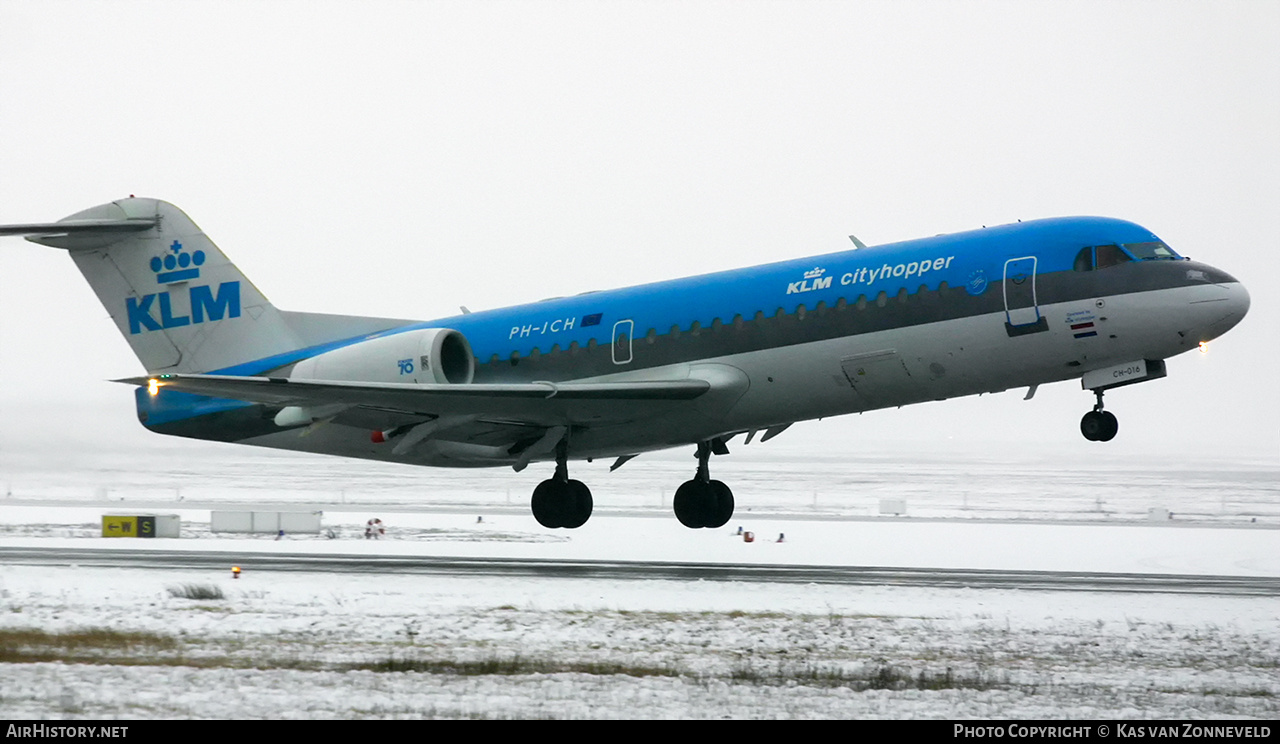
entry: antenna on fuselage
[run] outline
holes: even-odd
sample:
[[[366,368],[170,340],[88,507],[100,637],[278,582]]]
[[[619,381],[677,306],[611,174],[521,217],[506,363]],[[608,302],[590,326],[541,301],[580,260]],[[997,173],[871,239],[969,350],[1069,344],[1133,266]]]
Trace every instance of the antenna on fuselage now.
[[[853,243],[857,249],[865,249],[868,247],[854,235],[848,235],[849,238]]]

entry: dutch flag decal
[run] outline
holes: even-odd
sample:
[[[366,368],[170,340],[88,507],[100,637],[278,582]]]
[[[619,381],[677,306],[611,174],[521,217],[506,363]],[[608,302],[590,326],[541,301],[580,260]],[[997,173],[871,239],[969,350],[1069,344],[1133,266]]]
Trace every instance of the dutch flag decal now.
[[[1071,325],[1071,329],[1074,335],[1074,338],[1078,339],[1097,336],[1097,332],[1094,328],[1094,322],[1085,322]]]

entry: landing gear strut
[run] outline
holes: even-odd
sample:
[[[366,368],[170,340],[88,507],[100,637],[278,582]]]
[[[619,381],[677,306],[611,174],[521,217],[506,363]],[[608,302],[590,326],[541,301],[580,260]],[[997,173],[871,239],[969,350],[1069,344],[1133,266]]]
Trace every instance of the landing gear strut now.
[[[732,516],[734,508],[734,500],[731,490],[723,482],[710,479],[708,461],[712,451],[712,442],[700,442],[697,446],[698,469],[694,478],[685,482],[677,489],[673,502],[676,517],[684,526],[692,528],[718,528],[727,523]]]
[[[556,446],[556,468],[553,477],[542,482],[535,488],[531,503],[533,515],[540,524],[548,528],[577,528],[586,523],[592,513],[593,501],[589,488],[581,481],[569,479],[567,464],[567,442],[563,440]]]
[[[1096,403],[1092,411],[1085,414],[1081,421],[1080,428],[1084,437],[1091,441],[1109,441],[1115,437],[1118,431],[1118,420],[1113,414],[1104,410],[1103,403],[1103,390],[1095,390]]]

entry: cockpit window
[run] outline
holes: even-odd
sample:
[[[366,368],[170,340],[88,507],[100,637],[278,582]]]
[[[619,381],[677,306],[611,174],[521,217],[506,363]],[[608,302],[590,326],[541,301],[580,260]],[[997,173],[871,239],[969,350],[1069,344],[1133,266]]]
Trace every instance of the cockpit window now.
[[[1135,260],[1184,260],[1180,256],[1161,241],[1153,241],[1141,243],[1126,244],[1122,247],[1117,245],[1105,245],[1082,248],[1074,260],[1073,269],[1078,272],[1090,271],[1108,267]]]
[[[1097,268],[1104,268],[1117,265],[1132,260],[1119,246],[1113,245],[1096,246],[1096,264]]]
[[[1180,256],[1161,241],[1153,241],[1140,243],[1126,244],[1124,248],[1138,260],[1181,260]]]

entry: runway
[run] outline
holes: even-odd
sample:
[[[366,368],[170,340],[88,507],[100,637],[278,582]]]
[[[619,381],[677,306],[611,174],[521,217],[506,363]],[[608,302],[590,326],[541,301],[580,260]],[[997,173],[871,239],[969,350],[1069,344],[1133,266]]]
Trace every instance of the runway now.
[[[500,558],[357,555],[231,551],[110,550],[24,547],[0,547],[0,562],[12,565],[76,566],[185,570],[228,570],[234,564],[246,571],[326,572],[356,574],[464,575],[578,579],[703,581],[951,588],[1190,594],[1245,596],[1280,596],[1280,577],[1173,574],[876,567],[872,566],[756,565],[717,563]]]

